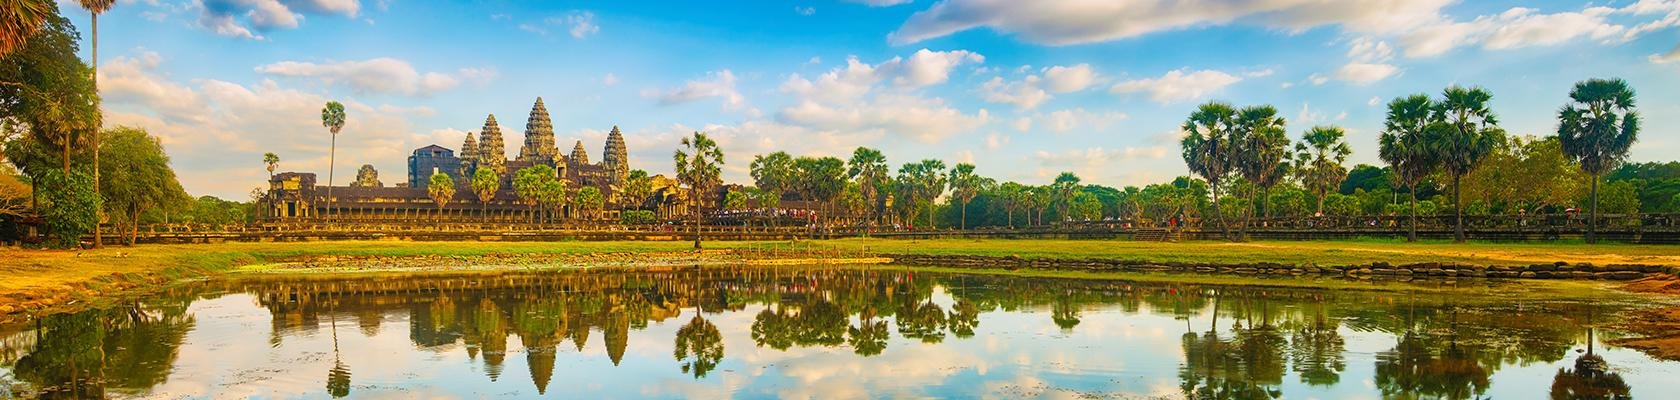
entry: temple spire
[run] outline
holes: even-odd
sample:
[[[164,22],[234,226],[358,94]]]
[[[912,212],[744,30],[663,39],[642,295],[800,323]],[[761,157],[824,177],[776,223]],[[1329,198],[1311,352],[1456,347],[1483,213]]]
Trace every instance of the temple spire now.
[[[489,114],[481,131],[479,143],[478,166],[492,168],[499,174],[505,175],[507,173],[506,166],[506,152],[500,128],[493,114]]]
[[[576,143],[571,153],[569,162],[576,166],[589,165],[590,163],[588,156],[581,140],[576,142]]]
[[[554,163],[559,154],[555,142],[554,133],[551,120],[541,97],[538,97],[531,110],[526,125],[524,143],[516,160],[549,164]]]
[[[472,132],[467,132],[466,136],[460,152],[460,176],[470,179],[476,171],[476,167],[479,156],[479,147]]]
[[[608,182],[615,185],[623,183],[628,177],[629,170],[627,156],[627,148],[619,127],[614,125],[609,133],[604,150],[603,163],[607,173]]]

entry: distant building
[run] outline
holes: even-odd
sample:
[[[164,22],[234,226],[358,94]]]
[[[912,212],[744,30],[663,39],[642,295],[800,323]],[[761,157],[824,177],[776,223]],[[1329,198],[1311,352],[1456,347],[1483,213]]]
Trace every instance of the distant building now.
[[[454,150],[433,144],[414,150],[408,160],[408,182],[391,187],[372,185],[332,188],[333,199],[326,199],[327,189],[315,185],[314,174],[290,172],[275,175],[265,196],[271,206],[263,216],[272,219],[315,218],[330,214],[335,221],[380,220],[400,220],[411,217],[438,217],[440,208],[428,197],[427,187],[433,174],[444,173],[458,185],[454,198],[443,207],[441,214],[446,218],[475,221],[485,217],[490,220],[525,221],[531,206],[519,201],[512,180],[520,170],[538,165],[547,165],[555,169],[557,178],[564,179],[572,191],[585,187],[596,187],[608,201],[601,218],[615,219],[620,209],[646,207],[671,215],[685,209],[672,185],[660,185],[649,199],[626,199],[619,195],[629,173],[627,149],[622,133],[615,125],[606,138],[602,162],[592,164],[581,140],[577,141],[569,156],[561,154],[556,147],[552,124],[542,100],[538,98],[527,121],[523,143],[517,155],[510,160],[504,147],[502,133],[494,115],[488,115],[476,139],[470,131],[464,139],[459,158]],[[480,202],[471,189],[471,179],[479,168],[490,168],[502,178],[498,192],[487,202]],[[569,216],[571,210],[565,209],[560,213]]]
[[[463,182],[463,176],[460,168],[461,160],[455,156],[454,151],[434,144],[414,150],[408,159],[408,177],[409,187],[426,189],[432,175],[440,172],[449,176],[454,182]]]

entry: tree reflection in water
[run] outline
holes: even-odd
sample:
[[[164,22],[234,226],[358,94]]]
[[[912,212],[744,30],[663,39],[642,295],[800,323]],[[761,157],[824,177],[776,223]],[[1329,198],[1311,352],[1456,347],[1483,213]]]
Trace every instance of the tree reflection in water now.
[[[407,339],[417,352],[463,352],[493,381],[519,371],[503,371],[510,341],[517,336],[532,387],[541,395],[549,391],[566,341],[583,352],[593,330],[603,337],[606,366],[625,363],[632,337],[655,322],[682,321],[672,341],[677,370],[698,380],[724,363],[723,330],[709,315],[753,310],[749,327],[741,327],[757,346],[776,350],[848,347],[856,357],[886,354],[895,336],[917,346],[955,342],[985,334],[976,330],[998,310],[1035,314],[1028,318],[1080,335],[1111,325],[1101,319],[1148,314],[1185,320],[1185,332],[1179,339],[1184,360],[1177,370],[1182,395],[1194,398],[1280,398],[1287,373],[1309,386],[1343,386],[1368,379],[1384,397],[1471,398],[1486,395],[1496,370],[1504,365],[1559,362],[1583,334],[1575,317],[1600,306],[1565,306],[1558,302],[1456,304],[1446,297],[1392,292],[1345,293],[1325,290],[923,273],[874,269],[786,268],[601,270],[537,274],[496,274],[466,277],[317,279],[277,278],[213,283],[168,293],[145,303],[43,318],[29,341],[0,343],[0,367],[9,367],[24,397],[82,398],[147,392],[167,379],[186,334],[196,325],[186,306],[201,294],[252,293],[271,316],[270,344],[277,347],[328,326],[334,336],[335,354],[318,397],[350,395],[350,364],[368,364],[336,349],[339,319],[356,318],[343,334],[381,335],[381,321],[408,321]],[[1620,398],[1632,389],[1591,350],[1555,374],[1551,393],[1554,398]],[[1374,376],[1347,377],[1346,338],[1348,333],[1392,335],[1394,346],[1376,355]],[[998,325],[1003,332],[1023,327]],[[696,315],[675,319],[688,309]]]

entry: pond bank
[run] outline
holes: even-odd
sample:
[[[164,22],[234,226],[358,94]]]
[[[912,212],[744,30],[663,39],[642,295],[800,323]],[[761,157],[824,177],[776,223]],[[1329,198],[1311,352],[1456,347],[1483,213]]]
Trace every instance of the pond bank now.
[[[1525,265],[1478,265],[1449,262],[1421,262],[1395,265],[1385,261],[1346,265],[1290,264],[1270,262],[1235,263],[1217,262],[1163,262],[1144,259],[1096,258],[1026,258],[1018,256],[989,256],[934,254],[891,254],[884,256],[902,264],[934,266],[1014,269],[1021,268],[1129,272],[1161,272],[1254,275],[1326,275],[1358,279],[1428,277],[1452,278],[1565,279],[1626,281],[1661,275],[1672,276],[1680,273],[1680,267],[1649,264],[1625,264],[1599,265],[1583,262],[1573,264],[1563,261]]]

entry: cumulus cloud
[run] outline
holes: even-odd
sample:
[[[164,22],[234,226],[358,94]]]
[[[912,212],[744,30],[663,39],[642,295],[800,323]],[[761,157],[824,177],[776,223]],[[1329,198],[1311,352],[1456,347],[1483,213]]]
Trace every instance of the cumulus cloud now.
[[[1366,63],[1360,63],[1356,62],[1343,65],[1337,70],[1336,75],[1337,79],[1360,85],[1366,85],[1383,80],[1395,75],[1399,72],[1399,68],[1388,64]]]
[[[320,173],[325,180],[329,137],[318,124],[319,109],[330,97],[282,86],[271,80],[248,85],[210,79],[185,82],[173,80],[159,72],[167,61],[145,50],[114,58],[100,69],[107,126],[126,125],[143,127],[160,138],[175,165],[182,166],[177,171],[185,188],[193,194],[211,194],[230,199],[243,199],[246,193],[265,179],[266,172],[245,167],[265,151],[281,155],[283,169]],[[436,134],[415,134],[408,121],[432,111],[428,108],[370,104],[344,99],[350,119],[338,141],[338,165],[372,164],[389,176],[401,176],[406,152],[448,135]],[[354,170],[344,166],[337,175],[347,180]],[[460,136],[439,145],[459,146]]]
[[[480,68],[465,68],[452,73],[430,72],[421,73],[406,61],[387,57],[366,60],[320,63],[292,61],[284,61],[255,67],[255,72],[284,77],[314,79],[329,85],[346,85],[360,92],[373,93],[414,95],[428,95],[455,87],[464,81],[482,83],[494,78],[494,71]]]
[[[1138,79],[1121,82],[1111,87],[1110,91],[1114,93],[1131,93],[1144,92],[1149,94],[1151,100],[1160,103],[1168,103],[1200,99],[1206,95],[1243,80],[1244,78],[1219,71],[1211,70],[1191,71],[1187,69],[1179,69],[1168,72],[1159,78]]]
[[[868,101],[842,104],[826,104],[813,101],[804,101],[778,111],[777,121],[828,131],[861,131],[897,134],[925,143],[934,143],[959,133],[970,131],[978,128],[991,119],[984,108],[973,114],[965,113],[945,103],[943,99],[899,94],[880,94]]]
[[[1098,76],[1089,64],[1082,63],[1072,66],[1054,66],[1043,69],[1047,90],[1056,93],[1068,93],[1083,90],[1095,83]]]
[[[1675,48],[1664,54],[1651,54],[1648,58],[1651,62],[1661,64],[1680,62],[1680,45],[1677,45]]]
[[[1543,13],[1532,8],[1514,7],[1497,14],[1480,16],[1468,21],[1443,21],[1421,27],[1403,35],[1400,41],[1407,57],[1431,57],[1441,55],[1461,47],[1477,46],[1492,50],[1555,45],[1583,39],[1593,40],[1605,44],[1620,44],[1657,30],[1680,25],[1680,2],[1669,0],[1643,0],[1623,8],[1590,6],[1578,11]],[[1646,17],[1657,14],[1656,19],[1633,24],[1614,23],[1610,18],[1618,16]]]
[[[1064,171],[1071,172],[1092,181],[1119,181],[1112,176],[1118,169],[1115,165],[1121,163],[1142,160],[1156,160],[1165,158],[1170,154],[1166,146],[1126,147],[1115,149],[1100,147],[1071,149],[1060,152],[1054,152],[1041,150],[1034,153],[1033,158],[1039,165],[1035,175],[1047,178]]]
[[[1118,112],[1091,112],[1081,108],[1076,108],[1055,111],[1038,117],[1049,130],[1060,133],[1082,128],[1098,130],[1106,129],[1119,122],[1128,118],[1126,114]]]
[[[306,15],[335,15],[354,18],[359,14],[361,3],[357,0],[197,0],[189,6],[201,10],[197,22],[199,26],[219,35],[256,40],[265,39],[257,32],[297,28]]]
[[[845,0],[853,3],[864,4],[873,7],[885,7],[911,3],[915,0]]]
[[[892,76],[893,83],[902,86],[926,86],[946,82],[952,69],[961,64],[968,63],[982,63],[984,59],[983,55],[965,50],[933,51],[922,49],[915,52],[907,60],[896,57],[877,66],[881,73]]]
[[[1439,10],[1454,0],[1349,0],[1330,2],[1318,0],[1209,0],[1192,5],[1166,0],[1065,1],[1047,0],[946,0],[909,17],[889,38],[893,43],[906,44],[946,36],[957,32],[982,28],[1016,36],[1028,42],[1053,45],[1089,43],[1129,38],[1157,32],[1216,25],[1242,24],[1289,31],[1299,31],[1318,26],[1337,25],[1351,31],[1396,31],[1439,19]]]
[[[984,62],[984,56],[965,50],[937,51],[922,49],[915,52],[908,58],[896,57],[877,64],[863,63],[855,57],[848,57],[846,65],[834,68],[818,76],[813,80],[798,74],[791,75],[778,87],[781,92],[795,95],[804,99],[812,99],[830,102],[853,100],[865,95],[878,84],[889,82],[899,87],[912,88],[928,86],[947,82],[952,69],[962,64]]]
[[[642,93],[647,97],[657,98],[662,105],[670,105],[686,103],[708,98],[717,98],[721,100],[725,109],[735,111],[747,109],[745,97],[739,93],[736,88],[737,78],[729,69],[710,72],[703,78],[688,81],[679,87],[664,91],[649,91]]]
[[[1041,79],[1036,76],[1030,76],[1020,81],[1006,82],[1000,77],[994,77],[982,85],[980,90],[986,102],[1012,104],[1022,109],[1033,109],[1049,98],[1049,94],[1038,86]]]

